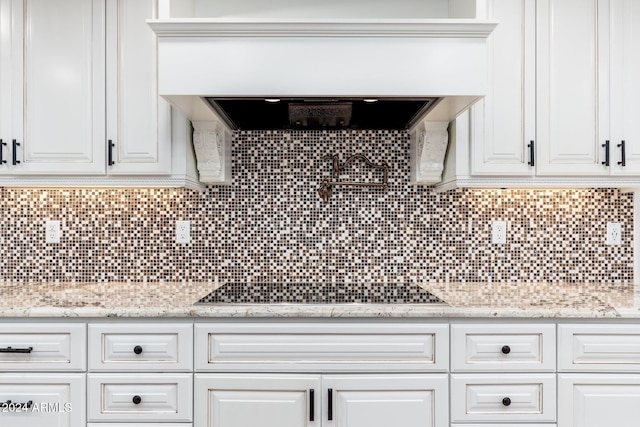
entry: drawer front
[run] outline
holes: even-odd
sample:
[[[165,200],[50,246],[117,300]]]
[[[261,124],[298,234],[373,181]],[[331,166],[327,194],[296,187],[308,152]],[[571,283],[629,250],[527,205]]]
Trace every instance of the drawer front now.
[[[51,374],[47,373],[29,374],[24,373],[20,374],[0,374],[0,402],[11,401],[12,404],[0,406],[0,426],[19,426],[76,427],[85,425],[85,418],[84,399],[86,394],[85,383],[85,375],[77,373],[59,373]]]
[[[554,422],[556,410],[556,391],[554,374],[494,374],[490,375],[480,374],[453,374],[451,388],[451,404],[452,422]]]
[[[557,424],[529,424],[517,423],[495,424],[486,424],[452,424],[451,427],[557,427]]]
[[[388,325],[364,324],[319,325],[313,324],[247,324],[243,325],[219,324],[196,324],[196,370],[201,371],[233,371],[242,370],[246,372],[269,371],[307,371],[311,369],[321,369],[326,372],[334,372],[383,369],[389,371],[416,369],[431,371],[446,371],[448,367],[448,325],[421,324]]]
[[[84,324],[37,324],[0,324],[0,371],[84,371],[86,366],[86,329]]]
[[[640,325],[621,325],[612,324],[608,325],[559,325],[559,341],[558,370],[568,372],[591,371],[627,371],[640,372]]]
[[[452,372],[491,371],[501,372],[508,371],[530,371],[551,372],[555,371],[556,362],[555,351],[555,324],[538,324],[534,325],[520,324],[501,325],[495,324],[470,325],[464,324],[453,324],[451,328],[451,354]]]
[[[126,422],[122,423],[88,423],[86,427],[192,427],[192,423],[143,423]],[[545,426],[536,426],[539,427],[547,427]]]
[[[97,371],[191,371],[193,356],[193,337],[191,324],[140,324],[114,325],[92,324],[89,328],[89,370]]]
[[[88,374],[88,415],[89,421],[133,421],[137,422],[154,421],[191,421],[192,393],[192,374],[145,374],[127,375],[105,374]]]

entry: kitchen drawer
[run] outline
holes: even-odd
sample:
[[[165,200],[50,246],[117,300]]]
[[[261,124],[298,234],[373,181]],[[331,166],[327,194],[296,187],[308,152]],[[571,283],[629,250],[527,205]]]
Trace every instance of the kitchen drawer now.
[[[0,371],[84,371],[86,367],[86,330],[84,324],[24,324],[2,323],[0,327]]]
[[[640,325],[620,324],[581,325],[565,324],[558,326],[559,340],[558,370],[567,372],[590,371],[626,371],[636,372],[640,371]]]
[[[192,423],[143,423],[127,422],[122,423],[91,423],[87,424],[87,427],[192,427]],[[545,426],[536,426],[539,427],[547,427]]]
[[[88,420],[94,422],[98,421],[171,422],[190,422],[192,418],[192,375],[167,373],[157,374],[144,373],[140,374],[88,374],[88,399],[87,406]]]
[[[39,373],[35,374],[19,373],[0,374],[0,402],[12,401],[12,405],[3,405],[0,409],[0,425],[10,427],[16,426],[33,427],[77,427],[85,425],[85,416],[84,399],[86,394],[85,385],[85,375],[77,373]]]
[[[557,424],[531,424],[515,423],[487,424],[484,423],[480,424],[451,424],[451,427],[557,427]]]
[[[412,370],[445,372],[448,368],[448,324],[313,324],[306,323],[268,324],[195,324],[195,362],[197,371],[228,371],[257,372],[278,371],[297,372],[315,370],[326,372],[345,372],[383,370],[387,372]]]
[[[556,415],[556,395],[555,374],[514,374],[452,374],[451,379],[451,421],[464,423],[471,422],[554,422]]]
[[[120,325],[104,324],[90,324],[88,333],[89,347],[89,371],[176,371],[187,372],[192,370],[193,362],[193,333],[191,324],[124,324]]]
[[[451,329],[451,367],[453,372],[490,371],[503,372],[507,371],[520,372],[534,371],[547,372],[554,372],[556,367],[555,324],[452,324]]]

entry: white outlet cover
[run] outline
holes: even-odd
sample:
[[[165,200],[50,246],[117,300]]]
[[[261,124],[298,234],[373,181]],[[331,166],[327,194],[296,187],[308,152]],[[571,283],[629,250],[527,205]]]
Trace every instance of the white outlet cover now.
[[[621,230],[621,224],[616,222],[609,222],[607,224],[606,245],[622,245]]]
[[[506,244],[506,221],[492,221],[491,226],[492,224],[492,244]]]
[[[190,221],[176,221],[176,243],[190,243],[191,239],[190,238]]]
[[[45,226],[45,243],[60,243],[61,232],[60,231],[60,221],[53,221],[47,220]]]

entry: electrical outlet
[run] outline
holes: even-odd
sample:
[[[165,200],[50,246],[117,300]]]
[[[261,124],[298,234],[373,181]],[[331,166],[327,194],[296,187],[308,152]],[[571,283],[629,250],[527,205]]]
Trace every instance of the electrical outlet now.
[[[190,221],[176,221],[176,243],[190,243]]]
[[[60,243],[61,232],[60,231],[60,221],[46,221],[45,230],[45,243]]]
[[[609,222],[607,224],[606,245],[621,245],[622,241],[621,232],[621,224],[617,223]]]
[[[506,244],[506,221],[492,221],[492,244]]]

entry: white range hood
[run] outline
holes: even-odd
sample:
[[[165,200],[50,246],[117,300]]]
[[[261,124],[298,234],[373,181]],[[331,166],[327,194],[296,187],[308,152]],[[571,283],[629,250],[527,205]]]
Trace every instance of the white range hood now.
[[[185,114],[194,124],[194,142],[202,182],[222,182],[229,179],[229,142],[232,131],[204,98],[345,98],[439,98],[438,102],[424,116],[412,121],[412,181],[430,184],[439,182],[447,143],[447,124],[486,92],[487,76],[486,39],[497,23],[472,19],[325,19],[233,19],[227,18],[205,19],[179,19],[149,20],[149,24],[158,37],[158,77],[159,93]]]

